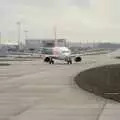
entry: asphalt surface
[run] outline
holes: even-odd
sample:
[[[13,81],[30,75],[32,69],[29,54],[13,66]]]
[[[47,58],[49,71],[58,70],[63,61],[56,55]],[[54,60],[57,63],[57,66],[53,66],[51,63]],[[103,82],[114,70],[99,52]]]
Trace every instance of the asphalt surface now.
[[[120,105],[119,103],[104,99],[100,97],[96,96],[81,89],[74,83],[74,78],[79,72],[84,70],[90,68],[104,64],[116,63],[120,63],[120,60],[112,60],[107,58],[103,55],[98,56],[88,56],[84,57],[82,63],[75,63],[72,65],[68,65],[64,63],[60,62],[56,62],[55,65],[51,65],[44,63],[39,59],[31,61],[10,61],[11,66],[0,66],[0,120],[111,120],[116,119],[114,120],[119,120],[120,116]]]

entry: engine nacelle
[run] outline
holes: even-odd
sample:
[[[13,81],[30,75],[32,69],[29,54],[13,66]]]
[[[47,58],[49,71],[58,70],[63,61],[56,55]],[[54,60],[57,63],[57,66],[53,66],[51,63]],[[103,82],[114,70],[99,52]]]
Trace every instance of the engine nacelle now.
[[[44,62],[49,62],[50,60],[49,56],[48,58],[47,56],[44,60]]]
[[[82,58],[81,57],[77,57],[73,60],[76,62],[81,62],[82,60]]]

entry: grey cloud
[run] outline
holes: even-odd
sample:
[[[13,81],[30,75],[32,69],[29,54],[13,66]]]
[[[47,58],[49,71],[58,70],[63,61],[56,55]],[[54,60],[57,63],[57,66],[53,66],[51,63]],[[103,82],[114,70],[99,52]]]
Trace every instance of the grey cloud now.
[[[79,7],[89,7],[90,5],[90,0],[70,0],[70,2],[71,4],[76,6]]]
[[[52,7],[65,6],[63,5],[69,6],[73,5],[81,7],[84,7],[89,6],[90,2],[90,0],[18,0],[20,1],[16,0],[5,0],[3,1],[7,3],[5,4],[10,4],[25,5],[32,5],[42,7]]]
[[[56,5],[56,0],[4,0],[4,3],[11,5],[10,4],[14,5],[12,4],[17,5],[21,5],[32,6],[45,7],[52,7]]]

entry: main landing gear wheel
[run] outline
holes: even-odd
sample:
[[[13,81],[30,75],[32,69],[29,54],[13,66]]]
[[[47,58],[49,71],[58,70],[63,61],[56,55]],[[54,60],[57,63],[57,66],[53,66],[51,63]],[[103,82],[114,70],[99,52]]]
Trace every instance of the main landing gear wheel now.
[[[49,64],[54,64],[54,62],[52,58],[50,58]]]

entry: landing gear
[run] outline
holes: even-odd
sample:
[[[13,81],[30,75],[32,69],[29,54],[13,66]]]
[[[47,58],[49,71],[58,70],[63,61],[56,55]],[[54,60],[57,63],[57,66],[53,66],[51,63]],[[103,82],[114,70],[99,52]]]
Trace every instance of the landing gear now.
[[[54,62],[52,58],[51,59],[50,57],[49,64],[54,64]]]
[[[67,64],[72,64],[72,62],[71,58],[68,58],[67,60]]]

